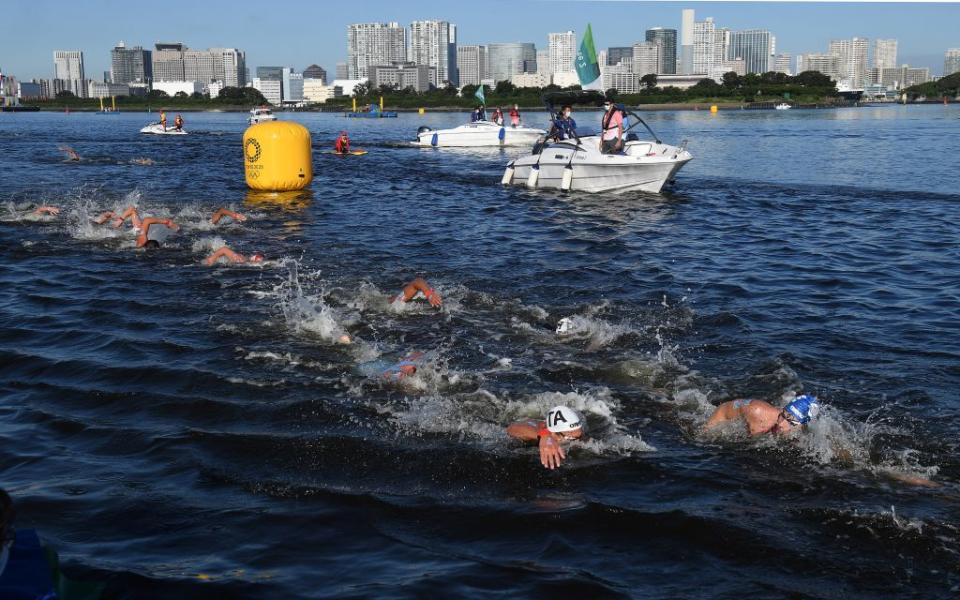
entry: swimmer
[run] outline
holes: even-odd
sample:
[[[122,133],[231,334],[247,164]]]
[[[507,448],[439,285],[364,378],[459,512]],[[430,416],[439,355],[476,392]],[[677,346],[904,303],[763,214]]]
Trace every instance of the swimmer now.
[[[377,360],[361,364],[357,367],[359,372],[369,377],[374,377],[393,382],[399,382],[416,374],[419,367],[425,359],[425,353],[418,351],[412,351],[395,363],[388,360]],[[342,339],[349,336],[341,336],[339,341],[343,343],[350,343],[349,340],[345,342]]]
[[[725,422],[741,419],[745,422],[751,435],[755,436],[769,433],[778,434],[786,433],[808,423],[818,415],[820,405],[817,398],[811,395],[802,395],[797,397],[782,409],[778,408],[763,400],[741,399],[725,402],[718,407],[704,426],[705,431]]]
[[[585,433],[585,421],[577,411],[565,406],[557,406],[549,410],[545,421],[526,420],[511,424],[507,429],[507,433],[510,437],[526,442],[534,442],[538,444],[541,463],[547,469],[556,469],[566,457],[562,444],[569,441],[583,438]]]
[[[235,212],[225,208],[221,208],[214,212],[211,218],[211,224],[217,225],[225,217],[233,220],[237,222],[242,222],[247,220],[246,216],[240,213]]]
[[[59,215],[60,209],[53,206],[43,205],[38,207],[34,210],[32,214],[39,216],[54,216]]]
[[[137,238],[136,246],[148,249],[153,249],[160,248],[161,244],[157,239],[149,239],[149,230],[152,225],[162,225],[174,231],[179,231],[179,226],[170,219],[149,217],[142,221],[140,228],[140,232]]]
[[[442,303],[441,296],[422,278],[418,277],[413,280],[404,286],[400,294],[392,298],[390,302],[395,302],[401,299],[405,304],[410,302],[421,292],[432,307],[440,307]]]
[[[23,202],[21,203],[8,203],[7,206],[12,216],[13,220],[34,221],[48,220],[58,215],[61,211],[58,207],[46,205],[37,205],[32,202]]]
[[[156,163],[153,159],[147,158],[136,158],[129,161],[133,164],[144,166],[156,165]]]
[[[112,220],[114,229],[122,226],[127,219],[131,219],[132,224],[135,231],[139,231],[143,225],[136,207],[128,206],[122,213],[118,214],[111,211],[106,211],[92,221],[97,224],[104,224],[107,220]]]
[[[68,162],[79,162],[81,159],[80,155],[73,149],[70,146],[62,145],[57,148],[66,154]]]
[[[248,257],[243,256],[226,246],[222,246],[205,259],[203,262],[206,266],[212,266],[218,262],[221,258],[225,258],[229,262],[236,264],[255,263],[262,263],[264,260],[264,255],[258,252],[252,254]]]

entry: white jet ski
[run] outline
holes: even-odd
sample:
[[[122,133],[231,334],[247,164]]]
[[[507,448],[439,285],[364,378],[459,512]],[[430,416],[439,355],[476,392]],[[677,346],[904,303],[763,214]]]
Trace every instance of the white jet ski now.
[[[520,126],[514,127],[507,125],[502,126],[489,121],[477,121],[450,129],[434,130],[425,126],[419,128],[417,134],[417,140],[411,144],[422,147],[485,147],[514,146],[532,146],[536,140],[545,134],[545,130]]]
[[[559,141],[542,140],[535,146],[532,154],[516,159],[508,164],[502,179],[503,185],[517,185],[535,189],[541,188],[591,192],[628,191],[635,190],[658,193],[693,156],[686,150],[685,140],[679,147],[663,143],[641,118],[628,110],[624,110],[626,124],[631,118],[636,121],[625,129],[625,142],[621,152],[605,154],[600,151],[601,137],[597,135],[587,135]],[[652,140],[642,140],[630,130],[641,123],[651,135]],[[545,98],[550,114],[554,114],[551,102]],[[572,104],[568,94],[565,99]]]
[[[154,123],[144,127],[139,131],[142,133],[160,135],[187,135],[186,130],[178,130],[173,127],[164,127],[159,123]]]

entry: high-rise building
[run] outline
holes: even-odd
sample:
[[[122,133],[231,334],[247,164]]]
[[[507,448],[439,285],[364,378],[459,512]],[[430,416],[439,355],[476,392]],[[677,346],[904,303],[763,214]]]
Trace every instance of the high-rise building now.
[[[835,81],[839,80],[840,76],[839,58],[836,54],[811,53],[805,54],[797,55],[797,74],[807,71],[816,71],[828,76]]]
[[[960,48],[953,48],[946,50],[944,61],[944,77],[955,73],[960,72]]]
[[[512,75],[522,73],[537,73],[536,49],[534,43],[495,43],[487,45],[487,53],[490,76],[496,82],[510,80]]]
[[[457,41],[456,25],[445,21],[426,20],[412,22],[410,26],[409,47],[408,59],[415,64],[436,67],[436,81],[430,82],[437,87],[443,87],[449,84],[458,85],[456,54]]]
[[[385,86],[401,89],[409,88],[419,92],[426,92],[437,78],[436,67],[412,62],[396,62],[391,65],[374,65],[370,67],[370,83],[376,87]]]
[[[407,60],[407,30],[394,21],[389,23],[372,23],[350,24],[347,29],[347,75],[344,79],[368,79],[368,66],[377,65],[388,65],[394,62],[403,62]]]
[[[76,51],[54,51],[53,55],[54,63],[55,79],[66,82],[63,86],[63,90],[70,91],[75,95],[79,97],[88,97],[88,85],[85,79],[84,60],[82,51]]]
[[[152,80],[152,65],[151,52],[139,46],[127,48],[122,40],[111,51],[111,61],[110,82],[117,84],[128,84],[132,82],[147,82]]]
[[[282,84],[281,91],[281,101],[286,102],[295,103],[303,101],[303,83],[304,79],[303,74],[297,73],[291,68],[287,67],[283,67],[281,71],[281,80]]]
[[[717,62],[718,57],[716,28],[712,17],[708,17],[703,21],[695,22],[693,28],[693,47],[692,74],[706,74],[712,71]]]
[[[184,64],[184,59],[183,55],[185,48],[184,44],[179,43],[157,43],[152,54],[152,68],[154,81],[185,81]]]
[[[639,92],[639,78],[634,71],[632,57],[628,58],[624,57],[620,62],[612,66],[605,66],[602,70],[603,89],[606,90],[612,88],[623,94],[630,94]]]
[[[458,45],[457,50],[457,61],[459,76],[459,83],[461,86],[468,85],[480,85],[481,81],[486,78],[487,66],[487,47],[483,45]]]
[[[788,75],[792,75],[791,65],[792,67],[792,56],[789,54],[782,54],[775,54],[774,60],[773,71]]]
[[[324,82],[328,82],[327,72],[321,66],[314,64],[312,64],[304,69],[302,73],[304,79],[318,79]]]
[[[548,70],[550,74],[557,73],[563,73],[575,70],[574,63],[577,54],[575,33],[571,31],[556,33],[548,33],[548,59],[549,63],[546,69],[542,66],[538,65],[541,70]]]
[[[646,41],[656,43],[660,48],[659,53],[660,63],[658,67],[657,73],[662,74],[676,74],[677,60],[677,31],[674,29],[667,29],[660,27],[656,27],[646,30]]]
[[[614,66],[621,63],[624,59],[628,59],[632,60],[633,54],[633,46],[629,46],[625,47],[609,47],[606,51],[606,59],[601,65]]]
[[[349,71],[347,62],[338,62],[335,66],[335,80],[344,80],[348,79]]]
[[[839,74],[840,80],[846,80],[852,87],[858,87],[866,84],[867,68],[868,40],[864,38],[855,38],[839,40],[831,40],[829,44],[829,53],[838,56]]]
[[[247,69],[245,59],[245,52],[235,48],[210,48],[208,51],[213,55],[214,67],[214,72],[213,79],[220,81],[227,87],[244,87],[247,83]]]
[[[694,34],[694,20],[695,14],[693,9],[684,9],[682,13],[679,69],[679,73],[686,75],[693,74]]]
[[[873,46],[873,67],[879,69],[892,68],[897,66],[897,49],[898,43],[896,39],[875,39]]]
[[[184,65],[184,80],[189,81],[195,81],[204,84],[217,80],[216,63],[213,53],[208,50],[196,50],[184,49],[183,55]]]
[[[549,50],[539,49],[536,51],[537,61],[537,72],[545,77],[552,77],[553,72],[549,58]]]
[[[276,105],[282,104],[282,81],[274,79],[266,79],[254,78],[251,86],[261,92],[269,104]]]
[[[661,44],[654,41],[648,41],[635,44],[632,48],[633,52],[632,57],[633,73],[638,77],[642,77],[648,74],[657,73],[662,63],[660,56],[660,52],[662,48]]]
[[[753,30],[735,31],[730,33],[730,43],[728,53],[728,58],[742,58],[745,63],[746,73],[764,73],[771,70],[771,58],[774,51],[774,38],[768,30]]]
[[[263,80],[267,80],[282,81],[285,67],[277,66],[258,66],[256,69],[256,78]]]

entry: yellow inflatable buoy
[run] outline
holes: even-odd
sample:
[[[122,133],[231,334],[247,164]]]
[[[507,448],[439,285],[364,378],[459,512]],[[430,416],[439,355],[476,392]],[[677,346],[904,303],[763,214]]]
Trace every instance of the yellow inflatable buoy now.
[[[711,105],[710,107],[710,111],[713,115],[714,114],[718,112],[718,106],[716,105]]]
[[[312,182],[312,155],[310,134],[306,128],[299,124],[288,121],[271,121],[250,126],[244,133],[243,146],[246,184],[252,189],[262,191],[289,191],[303,189]]]

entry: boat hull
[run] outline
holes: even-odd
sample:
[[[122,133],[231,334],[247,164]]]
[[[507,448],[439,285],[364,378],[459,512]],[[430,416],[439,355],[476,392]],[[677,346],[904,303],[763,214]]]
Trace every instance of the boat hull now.
[[[177,130],[173,127],[169,127],[165,129],[160,124],[153,124],[142,128],[139,133],[158,135],[187,135],[187,132],[183,130]]]
[[[532,147],[546,132],[539,129],[520,127],[498,126],[491,123],[470,124],[451,129],[422,131],[418,133],[417,140],[412,144],[422,147],[482,147],[521,146]]]

